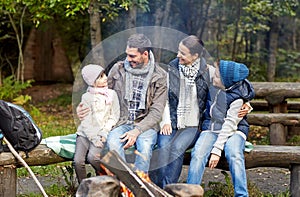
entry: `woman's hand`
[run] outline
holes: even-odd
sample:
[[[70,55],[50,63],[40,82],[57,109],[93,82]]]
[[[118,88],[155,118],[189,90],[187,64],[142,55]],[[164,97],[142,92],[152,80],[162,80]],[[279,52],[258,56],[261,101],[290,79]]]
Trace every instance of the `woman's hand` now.
[[[172,133],[172,129],[171,124],[164,124],[160,131],[160,134],[165,135],[170,135]]]

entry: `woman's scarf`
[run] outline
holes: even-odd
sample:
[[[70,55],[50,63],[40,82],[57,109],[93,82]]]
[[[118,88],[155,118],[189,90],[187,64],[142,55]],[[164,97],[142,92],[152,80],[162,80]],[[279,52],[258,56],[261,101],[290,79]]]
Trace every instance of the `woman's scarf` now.
[[[193,95],[193,88],[196,84],[195,85],[195,80],[197,76],[200,66],[200,58],[197,58],[190,66],[180,65],[182,64],[179,65],[180,77],[180,86],[179,101],[177,109],[177,125],[178,129],[186,128],[185,127],[185,122],[186,118],[192,118],[194,117],[189,117],[189,114],[191,110],[191,98],[198,95]]]

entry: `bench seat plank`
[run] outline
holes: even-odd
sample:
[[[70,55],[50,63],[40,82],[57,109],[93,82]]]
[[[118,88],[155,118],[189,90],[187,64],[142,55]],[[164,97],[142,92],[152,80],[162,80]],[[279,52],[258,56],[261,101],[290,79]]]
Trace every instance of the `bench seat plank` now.
[[[282,146],[262,145],[255,145],[253,150],[249,153],[245,153],[246,168],[265,167],[275,167],[290,168],[291,163],[295,164],[299,164],[300,166],[300,146]]]
[[[276,167],[289,168],[291,163],[300,164],[300,146],[284,146],[262,145],[255,145],[253,150],[249,153],[245,153],[246,168],[265,167]],[[22,152],[19,153],[29,166],[46,165],[69,161],[69,160],[61,157],[56,154],[49,148],[45,145],[40,145],[30,152],[28,158],[26,158],[26,155]],[[18,166],[16,167],[21,167],[20,164],[14,157],[11,153],[7,152],[0,153],[0,166],[9,165],[13,164]],[[186,152],[185,164],[189,164],[190,158],[190,152]]]
[[[19,154],[25,161],[29,166],[47,165],[52,164],[63,162],[68,160],[59,156],[56,154],[49,148],[45,145],[41,144],[34,149],[28,153],[28,158],[26,158],[26,154],[20,150]],[[22,167],[20,162],[14,157],[12,153],[8,152],[4,152],[0,153],[0,166],[9,165],[13,164],[17,166],[18,167]]]

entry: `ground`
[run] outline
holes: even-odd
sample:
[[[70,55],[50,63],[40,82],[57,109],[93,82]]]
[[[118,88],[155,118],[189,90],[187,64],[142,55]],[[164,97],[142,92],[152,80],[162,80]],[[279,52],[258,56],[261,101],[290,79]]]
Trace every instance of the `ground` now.
[[[285,169],[277,168],[269,168],[263,167],[265,168],[256,168],[247,170],[247,174],[248,180],[256,185],[262,192],[267,193],[273,194],[275,196],[281,192],[283,192],[289,189],[290,178],[290,174],[289,170]],[[39,189],[34,181],[31,177],[27,177],[29,178],[24,178],[18,179],[18,194],[25,194],[31,192],[40,192]],[[207,168],[203,178],[206,188],[209,182],[225,182],[224,176],[221,172],[221,170],[217,169],[211,170]],[[50,176],[44,177],[36,176],[41,183],[44,188],[48,187],[55,183],[59,185],[65,183],[62,176],[58,177],[52,177]],[[180,178],[179,182],[185,182],[187,174],[188,166],[184,166]]]
[[[58,83],[57,84],[43,85],[35,85],[25,90],[24,93],[30,95],[32,98],[32,102],[35,104],[55,98],[63,94],[68,93],[72,94],[72,84],[68,84]]]
[[[249,181],[256,184],[256,186],[264,192],[268,192],[275,195],[281,192],[285,191],[289,189],[290,181],[290,173],[288,169],[274,168],[256,168],[247,170],[247,176]],[[54,84],[50,85],[44,85],[34,86],[25,92],[32,97],[33,103],[37,103],[41,101],[46,101],[52,98],[55,98],[63,93],[72,93],[72,84]],[[18,180],[18,194],[25,193],[32,191],[38,192],[39,190],[32,178],[23,178]],[[207,186],[209,182],[217,182],[219,181],[224,182],[224,175],[217,169],[213,170],[207,169],[205,172],[203,180],[206,186]],[[54,183],[64,183],[61,177],[38,177],[44,187],[50,186]],[[184,166],[180,179],[181,182],[185,182],[186,178],[188,166]]]

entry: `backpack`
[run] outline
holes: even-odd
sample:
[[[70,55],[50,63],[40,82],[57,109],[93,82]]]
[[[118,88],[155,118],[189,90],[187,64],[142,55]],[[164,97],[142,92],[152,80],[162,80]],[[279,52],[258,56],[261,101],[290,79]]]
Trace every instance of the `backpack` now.
[[[26,110],[19,106],[2,100],[0,100],[0,131],[8,141],[9,141],[16,151],[24,151],[28,157],[28,152],[35,148],[35,147],[39,145],[42,139],[42,134],[41,130],[37,127],[29,113]],[[0,148],[0,152],[9,152],[7,145],[2,143],[2,137],[1,139]]]

